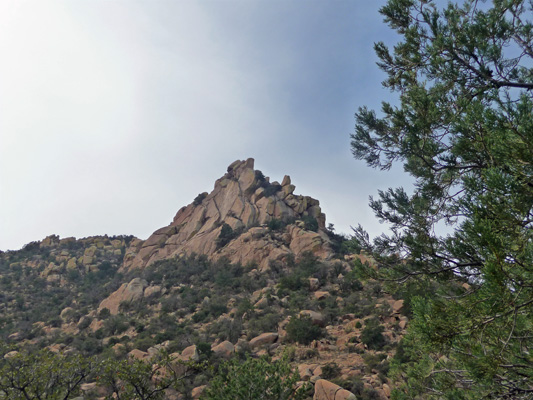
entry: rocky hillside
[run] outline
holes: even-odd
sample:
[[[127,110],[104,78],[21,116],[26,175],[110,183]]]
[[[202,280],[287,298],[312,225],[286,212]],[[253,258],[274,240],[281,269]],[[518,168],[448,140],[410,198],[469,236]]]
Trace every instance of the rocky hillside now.
[[[123,359],[133,358],[152,362],[162,349],[177,360],[194,360],[209,363],[215,370],[222,360],[238,357],[288,356],[303,381],[312,383],[308,396],[317,400],[350,399],[388,399],[392,390],[387,372],[407,323],[409,310],[402,300],[385,294],[378,282],[360,280],[354,261],[372,262],[359,253],[357,243],[325,228],[325,218],[316,199],[295,194],[288,175],[280,183],[272,182],[253,167],[253,159],[233,162],[223,177],[217,180],[211,193],[202,193],[189,205],[180,209],[169,226],[157,230],[145,241],[131,237],[97,237],[82,239],[51,237],[27,245],[22,250],[0,253],[0,337],[12,351],[46,348],[61,354],[77,353]],[[165,398],[199,398],[213,375],[212,369],[195,369],[187,378],[180,393],[168,391]],[[105,397],[110,389],[88,381],[81,394],[85,399]]]

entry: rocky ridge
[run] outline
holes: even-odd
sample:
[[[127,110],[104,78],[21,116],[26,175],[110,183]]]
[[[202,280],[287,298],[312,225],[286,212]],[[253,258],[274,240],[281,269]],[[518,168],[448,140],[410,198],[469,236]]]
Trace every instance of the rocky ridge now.
[[[233,263],[249,264],[254,263],[259,265],[260,271],[266,269],[271,260],[280,260],[291,254],[298,255],[309,250],[322,259],[332,258],[332,251],[328,244],[329,240],[325,232],[325,216],[322,212],[318,200],[305,196],[294,194],[295,187],[289,176],[285,176],[281,183],[272,182],[259,171],[254,169],[254,160],[250,158],[244,161],[235,161],[227,169],[227,173],[215,182],[214,190],[210,193],[202,193],[189,205],[180,209],[169,226],[156,230],[146,241],[134,240],[125,254],[123,269],[142,268],[162,259],[194,253],[207,255],[213,261],[225,256]],[[283,234],[275,238],[268,234],[267,224],[274,220],[290,225]],[[225,246],[217,246],[217,240],[220,236],[224,225],[229,226],[235,237]],[[306,228],[305,219],[317,220],[317,233]]]

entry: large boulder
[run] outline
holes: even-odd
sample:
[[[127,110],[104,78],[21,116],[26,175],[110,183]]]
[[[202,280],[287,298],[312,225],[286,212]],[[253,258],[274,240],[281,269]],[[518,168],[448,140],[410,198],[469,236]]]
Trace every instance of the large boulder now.
[[[118,313],[120,304],[124,302],[127,303],[132,303],[141,300],[144,294],[144,290],[148,285],[146,280],[139,278],[134,278],[129,283],[121,285],[119,289],[118,289],[100,303],[98,310],[99,311],[105,308],[109,309],[110,313],[114,315]]]
[[[227,341],[224,341],[219,344],[215,346],[212,347],[212,349],[213,353],[220,357],[228,359],[233,355],[235,351],[235,347],[231,342]]]
[[[352,393],[329,381],[322,379],[320,379],[315,382],[315,391],[314,395],[313,400],[356,400],[356,396]]]
[[[264,333],[252,339],[249,344],[252,349],[253,349],[264,346],[264,345],[271,344],[277,341],[279,334],[276,332],[272,332],[268,333]]]

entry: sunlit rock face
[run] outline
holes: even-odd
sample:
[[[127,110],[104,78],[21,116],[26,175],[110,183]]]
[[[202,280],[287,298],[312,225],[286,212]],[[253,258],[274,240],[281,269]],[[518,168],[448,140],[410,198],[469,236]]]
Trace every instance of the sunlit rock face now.
[[[133,241],[127,251],[122,269],[142,268],[159,260],[194,253],[207,255],[212,261],[226,256],[231,262],[245,264],[256,263],[260,269],[268,268],[270,260],[280,260],[291,254],[297,257],[304,252],[310,251],[322,259],[328,259],[332,254],[328,238],[325,232],[325,215],[321,212],[319,201],[308,196],[296,195],[289,176],[285,176],[281,183],[272,182],[259,171],[254,169],[254,160],[250,158],[244,161],[235,161],[228,168],[226,174],[216,181],[212,192],[199,194],[194,202],[179,210],[170,225],[157,230],[145,241]],[[230,227],[232,234],[225,244],[218,240],[225,223]],[[282,229],[272,230],[272,220],[284,223]],[[309,221],[318,225],[316,231],[309,229]]]

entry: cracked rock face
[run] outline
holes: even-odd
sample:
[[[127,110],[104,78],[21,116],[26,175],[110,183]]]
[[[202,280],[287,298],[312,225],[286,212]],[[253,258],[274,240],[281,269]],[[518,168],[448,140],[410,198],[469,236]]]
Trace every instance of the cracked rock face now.
[[[169,226],[156,230],[145,242],[137,241],[128,248],[124,261],[123,269],[142,268],[156,261],[171,257],[194,253],[207,255],[212,261],[224,256],[232,262],[238,262],[242,264],[255,263],[261,268],[268,268],[268,260],[279,260],[290,254],[298,255],[309,250],[324,260],[332,255],[328,238],[324,231],[325,223],[325,216],[321,211],[318,200],[309,197],[294,194],[295,186],[291,184],[290,176],[285,176],[281,184],[275,182],[271,183],[260,171],[254,170],[254,160],[250,158],[244,161],[235,161],[228,168],[226,174],[215,182],[215,187],[211,193],[202,193],[189,205],[180,209]],[[242,233],[219,249],[216,240],[219,236],[224,224],[229,225],[234,231]],[[266,226],[273,218],[289,224],[283,233],[273,235]],[[318,232],[306,230],[301,219],[314,217],[318,223]]]

